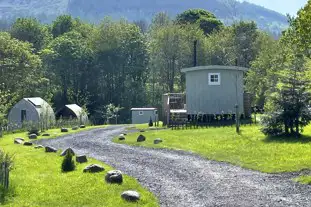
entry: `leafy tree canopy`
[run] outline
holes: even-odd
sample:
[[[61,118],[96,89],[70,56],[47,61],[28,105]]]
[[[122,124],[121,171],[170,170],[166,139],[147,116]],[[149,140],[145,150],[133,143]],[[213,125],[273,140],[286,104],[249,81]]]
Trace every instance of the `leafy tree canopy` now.
[[[216,31],[223,27],[223,23],[219,20],[217,19],[215,15],[205,10],[201,9],[190,9],[178,15],[176,19],[178,24],[184,25],[187,24],[198,24],[205,34],[210,34],[214,31]]]
[[[41,24],[37,19],[33,18],[18,18],[13,24],[10,30],[11,35],[15,38],[26,42],[32,43],[35,50],[37,52],[43,48],[51,39],[52,38],[47,26]]]

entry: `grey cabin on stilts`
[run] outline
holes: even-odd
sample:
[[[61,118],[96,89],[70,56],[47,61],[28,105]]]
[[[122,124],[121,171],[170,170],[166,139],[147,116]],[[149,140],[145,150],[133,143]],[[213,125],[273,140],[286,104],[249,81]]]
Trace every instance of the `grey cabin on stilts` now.
[[[186,109],[188,116],[193,116],[199,114],[205,115],[206,117],[211,116],[225,114],[225,115],[236,114],[236,106],[238,106],[238,112],[240,115],[249,116],[250,114],[251,108],[248,95],[244,92],[244,75],[248,69],[246,68],[234,66],[228,66],[213,65],[209,66],[201,66],[182,69],[182,72],[185,73],[186,79]]]
[[[14,106],[10,111],[8,116],[9,126],[13,128],[21,128],[24,122],[25,123],[29,123],[38,124],[44,122],[48,126],[50,122],[51,123],[55,122],[55,116],[54,112],[52,108],[46,101],[41,98],[37,97],[33,98],[24,98],[21,100],[16,104]]]

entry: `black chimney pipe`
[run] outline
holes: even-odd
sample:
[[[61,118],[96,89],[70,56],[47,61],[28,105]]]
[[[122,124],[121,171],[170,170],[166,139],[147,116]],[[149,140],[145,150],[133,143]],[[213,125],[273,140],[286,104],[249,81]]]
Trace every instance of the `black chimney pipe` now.
[[[197,65],[197,42],[199,41],[195,40],[194,43],[194,54],[193,58],[194,58],[193,62],[193,66],[196,67]]]

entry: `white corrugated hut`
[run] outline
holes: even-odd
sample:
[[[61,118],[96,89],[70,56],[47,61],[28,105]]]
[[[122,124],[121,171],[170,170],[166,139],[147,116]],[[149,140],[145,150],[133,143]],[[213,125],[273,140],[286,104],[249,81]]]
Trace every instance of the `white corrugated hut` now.
[[[27,122],[28,123],[32,122],[33,123],[39,123],[43,121],[46,123],[51,123],[55,122],[55,116],[54,112],[52,108],[46,101],[39,97],[36,97],[32,98],[24,98],[21,100],[16,104],[14,106],[10,111],[8,117],[9,125],[15,128],[19,128],[21,127],[23,123]]]
[[[65,105],[63,108],[58,111],[57,111],[56,115],[57,119],[61,119],[59,118],[66,119],[79,119],[81,123],[81,124],[85,124],[88,120],[88,117],[86,112],[81,107],[76,104],[68,104],[70,105]]]

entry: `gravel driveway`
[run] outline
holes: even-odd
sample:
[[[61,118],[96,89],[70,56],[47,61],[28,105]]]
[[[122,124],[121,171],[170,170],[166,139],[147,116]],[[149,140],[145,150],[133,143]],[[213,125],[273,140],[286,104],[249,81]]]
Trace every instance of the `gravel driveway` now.
[[[124,127],[116,126],[112,126],[104,129],[96,129],[89,131],[82,132],[78,134],[65,136],[55,139],[38,141],[39,144],[52,146],[58,149],[64,149],[71,146],[77,154],[85,154],[96,159],[104,162],[125,173],[138,179],[138,181],[156,195],[159,199],[161,206],[184,207],[229,206],[311,206],[311,187],[295,183],[291,179],[298,174],[266,174],[241,168],[228,164],[207,160],[188,152],[156,149],[149,149],[138,147],[133,147],[114,143],[110,140],[124,131]]]

